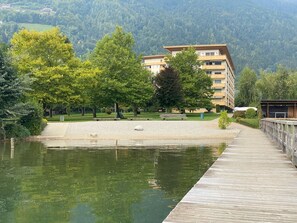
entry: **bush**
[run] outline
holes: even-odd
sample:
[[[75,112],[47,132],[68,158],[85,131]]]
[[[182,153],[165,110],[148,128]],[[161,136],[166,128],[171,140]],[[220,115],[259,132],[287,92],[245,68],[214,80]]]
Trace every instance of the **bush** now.
[[[241,124],[249,127],[258,129],[259,127],[259,119],[240,119],[239,122]]]
[[[251,108],[247,109],[247,110],[245,114],[245,117],[248,119],[252,119],[258,116],[257,115],[257,114],[255,110]]]
[[[41,131],[43,131],[45,127],[46,127],[48,122],[47,119],[42,119],[41,127]]]
[[[11,124],[6,124],[4,128],[5,129],[6,137],[7,138],[24,138],[30,136],[30,131],[25,127],[19,124],[15,123],[9,123]]]
[[[245,118],[246,116],[245,115],[245,111],[235,111],[233,114],[233,118],[237,119],[238,118]]]
[[[109,108],[106,108],[106,112],[109,116],[112,112],[113,111]]]
[[[20,118],[19,123],[25,127],[30,131],[31,135],[38,135],[40,134],[42,130],[42,126],[43,110],[41,106],[37,103],[34,103],[34,102],[29,105],[30,107],[30,112],[26,115]]]
[[[223,111],[223,113],[222,111],[219,119],[219,128],[224,129],[228,128],[226,127],[229,126],[231,122],[228,116],[227,111]]]

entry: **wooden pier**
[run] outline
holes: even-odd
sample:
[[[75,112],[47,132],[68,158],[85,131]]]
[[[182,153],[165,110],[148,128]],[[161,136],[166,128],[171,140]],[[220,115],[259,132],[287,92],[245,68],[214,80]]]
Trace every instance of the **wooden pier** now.
[[[244,127],[238,136],[222,155],[182,200],[168,216],[163,223],[229,222],[276,222],[280,223],[289,222],[297,222],[297,170],[292,164],[285,154],[263,132],[257,130]]]

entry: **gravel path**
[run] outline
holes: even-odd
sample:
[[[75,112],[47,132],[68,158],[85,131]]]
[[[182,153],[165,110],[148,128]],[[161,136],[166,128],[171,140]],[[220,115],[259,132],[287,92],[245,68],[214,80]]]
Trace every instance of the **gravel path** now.
[[[227,130],[222,130],[218,128],[218,120],[211,121],[108,121],[76,122],[68,123],[64,122],[48,123],[48,125],[43,132],[42,135],[34,138],[35,139],[43,141],[49,147],[73,147],[108,146],[114,145],[123,146],[135,146],[162,145],[201,144],[216,144],[233,140],[240,131],[240,126],[236,124],[232,124]],[[143,127],[144,131],[135,131],[134,128],[139,125]]]

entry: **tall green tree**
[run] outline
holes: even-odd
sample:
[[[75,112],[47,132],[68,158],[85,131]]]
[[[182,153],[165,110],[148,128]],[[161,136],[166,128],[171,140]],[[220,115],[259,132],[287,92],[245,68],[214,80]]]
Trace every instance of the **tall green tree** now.
[[[23,87],[21,82],[17,75],[16,71],[12,68],[11,64],[8,61],[7,55],[4,48],[0,46],[0,116],[1,118],[9,116],[13,114],[13,113],[12,109],[17,102],[19,102],[21,97],[23,93]]]
[[[141,57],[137,56],[135,52],[133,51],[134,41],[132,34],[124,32],[121,27],[116,27],[115,31],[110,35],[104,36],[97,44],[90,58],[90,59],[94,66],[99,68],[103,74],[100,77],[100,88],[103,93],[100,99],[103,104],[110,105],[115,104],[118,119],[120,117],[119,110],[119,104],[133,105],[135,111],[137,107],[142,105],[152,97],[153,91],[150,75],[141,64]]]
[[[296,95],[297,90],[296,71],[292,71],[282,66],[278,66],[278,68],[276,72],[261,72],[260,79],[257,81],[256,86],[257,92],[259,96],[259,99],[296,99],[297,93]]]
[[[237,103],[236,106],[248,106],[256,102],[256,87],[255,85],[257,81],[257,76],[255,71],[248,67],[246,67],[241,71],[238,84],[238,88],[239,92],[237,96],[236,103]]]
[[[17,117],[27,112],[24,105],[21,101],[22,97],[25,92],[26,88],[23,80],[17,77],[17,72],[13,68],[8,58],[6,51],[6,47],[2,45],[0,47],[0,139],[2,134],[5,140],[5,133],[3,119],[4,118]]]
[[[79,61],[75,57],[73,47],[66,36],[62,34],[58,28],[53,29],[45,32],[41,32],[22,30],[14,35],[11,41],[12,46],[10,52],[14,66],[16,67],[20,75],[30,74],[29,75],[32,81],[30,96],[45,106],[43,107],[52,109],[54,105],[60,104],[67,107],[77,99],[76,91],[72,85],[73,81],[73,71]]]
[[[288,98],[292,99],[296,99],[297,97],[297,71],[294,71],[290,76],[288,82],[289,87],[288,92]]]
[[[172,107],[178,107],[183,103],[183,99],[182,88],[179,76],[177,72],[173,69],[173,68],[169,67],[161,71],[155,78],[155,96],[158,101],[160,106],[165,107],[167,111],[170,111]]]
[[[167,61],[168,65],[178,72],[181,82],[184,101],[184,106],[188,108],[202,108],[209,104],[211,100],[213,94],[212,85],[212,79],[200,68],[201,66],[194,48],[188,48],[179,53],[175,56],[167,55]]]
[[[75,76],[75,80],[73,84],[79,89],[80,94],[80,99],[78,103],[78,106],[80,106],[82,111],[82,115],[84,115],[85,106],[86,107],[91,107],[93,110],[93,117],[96,118],[96,113],[98,105],[102,104],[100,100],[102,98],[102,94],[104,94],[100,86],[100,77],[101,73],[100,69],[97,68],[93,66],[91,62],[87,60],[87,61],[82,62],[78,68],[76,69],[74,74]]]

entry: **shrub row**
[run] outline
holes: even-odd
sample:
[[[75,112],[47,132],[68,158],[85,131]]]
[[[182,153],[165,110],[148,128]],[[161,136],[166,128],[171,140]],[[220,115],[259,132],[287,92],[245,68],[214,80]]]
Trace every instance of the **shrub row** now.
[[[237,119],[238,118],[243,118],[252,119],[257,117],[257,112],[253,109],[251,108],[246,111],[238,111],[234,112],[233,117],[233,118]]]
[[[47,124],[47,120],[42,118],[43,116],[43,112],[42,108],[39,104],[35,103],[31,103],[29,106],[29,111],[27,115],[23,116],[15,123],[11,123],[5,124],[4,128],[5,132],[1,128],[0,131],[0,139],[4,139],[4,135],[7,138],[23,138],[27,137],[31,135],[36,135],[40,134]]]

